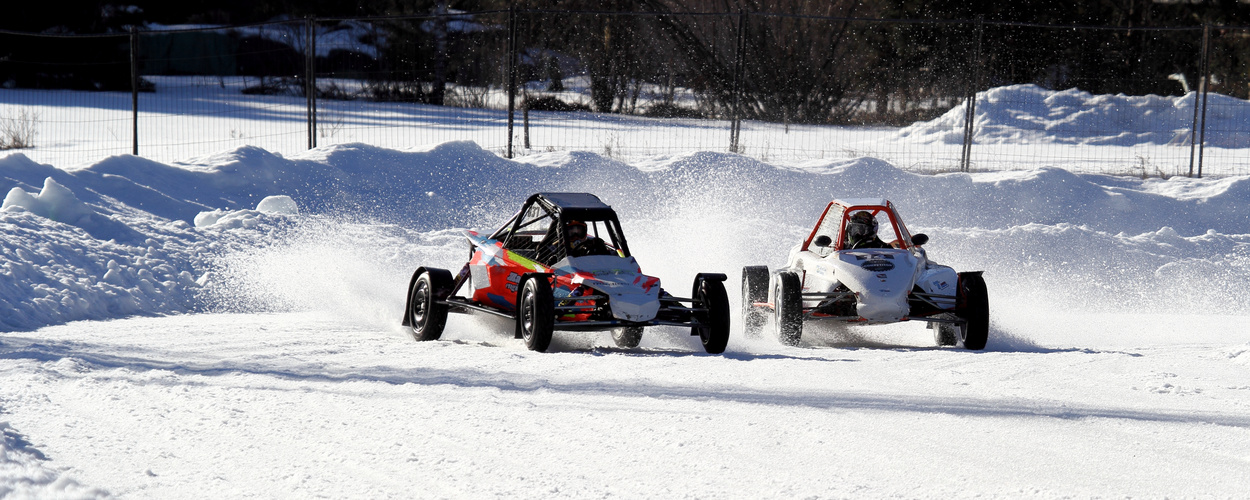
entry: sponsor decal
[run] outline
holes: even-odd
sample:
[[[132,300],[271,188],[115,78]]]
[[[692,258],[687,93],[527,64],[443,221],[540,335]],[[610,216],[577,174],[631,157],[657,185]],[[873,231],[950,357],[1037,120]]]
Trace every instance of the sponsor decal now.
[[[485,293],[485,302],[496,307],[507,310],[512,310],[516,307],[512,304],[510,299],[491,293]]]
[[[520,277],[518,273],[513,272],[509,274],[509,275],[506,279],[507,282],[514,283],[519,283],[520,279]]]
[[[949,287],[948,283],[944,281],[936,281],[932,283],[937,289],[942,290],[943,290]]]
[[[853,252],[855,253],[848,253],[857,260],[887,259],[894,260],[895,256],[890,253],[880,252],[882,253],[872,252],[865,253]]]
[[[878,272],[878,273],[892,270],[896,266],[892,263],[884,260],[873,259],[875,260],[868,260],[860,264],[863,269],[874,272]]]
[[[879,278],[883,279],[888,277],[888,275],[883,273],[879,274],[877,274],[876,277]]]

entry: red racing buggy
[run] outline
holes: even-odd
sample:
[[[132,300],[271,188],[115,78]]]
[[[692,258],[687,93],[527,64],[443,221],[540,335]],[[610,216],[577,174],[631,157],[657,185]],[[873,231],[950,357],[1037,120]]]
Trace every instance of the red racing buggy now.
[[[540,193],[530,196],[519,211],[489,237],[466,230],[471,247],[469,262],[455,275],[444,269],[421,267],[414,272],[409,285],[404,323],[417,341],[439,340],[449,313],[483,313],[515,320],[515,337],[523,339],[530,350],[547,351],[555,330],[590,331],[610,330],[616,345],[629,349],[638,346],[645,326],[688,326],[708,353],[723,353],[728,341],[730,321],[724,274],[702,273],[695,277],[690,298],[674,297],[662,289],[658,278],[644,275],[630,251],[614,210],[590,193]]]

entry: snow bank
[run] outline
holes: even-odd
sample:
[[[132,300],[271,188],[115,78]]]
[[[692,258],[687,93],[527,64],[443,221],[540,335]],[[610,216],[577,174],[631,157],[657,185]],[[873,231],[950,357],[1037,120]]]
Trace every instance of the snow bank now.
[[[94,212],[74,196],[72,192],[57,183],[51,178],[47,178],[40,193],[32,195],[16,187],[11,190],[6,197],[0,210],[8,210],[18,207],[24,208],[43,217],[81,227],[85,225],[93,225],[91,219]]]
[[[44,182],[41,191],[37,194],[28,193],[17,187],[11,189],[0,207],[0,211],[13,212],[23,210],[27,210],[41,217],[78,227],[97,239],[130,240],[138,235],[128,227],[96,212],[78,199],[70,190],[48,177]]]
[[[98,240],[76,227],[51,221],[27,212],[5,211],[0,217],[0,253],[4,279],[0,281],[0,307],[6,311],[0,319],[0,330],[34,329],[45,325],[85,319],[108,319],[133,315],[192,311],[198,309],[196,272],[202,272],[205,253],[214,243],[201,240],[174,225],[138,224],[140,231],[149,232],[150,238],[133,245]]]
[[[696,272],[735,272],[746,264],[781,265],[790,246],[804,235],[829,200],[838,197],[884,197],[896,202],[913,231],[931,235],[930,256],[961,269],[983,269],[997,300],[1024,299],[1043,307],[1179,310],[1194,312],[1246,311],[1250,266],[1249,179],[1142,179],[1074,174],[1056,168],[1002,173],[916,175],[874,158],[779,167],[737,155],[706,152],[664,156],[630,165],[591,153],[558,151],[509,162],[469,142],[452,142],[426,148],[399,151],[356,144],[322,148],[289,158],[249,146],[173,165],[120,155],[70,172],[34,163],[19,154],[0,158],[0,188],[9,191],[0,218],[0,251],[6,279],[0,283],[0,306],[15,312],[0,320],[3,330],[28,329],[66,321],[215,310],[329,309],[388,326],[398,319],[408,276],[419,264],[453,268],[463,264],[465,244],[451,228],[494,229],[536,191],[589,191],[618,208],[630,245],[645,269],[681,291]]]
[[[32,329],[46,325],[86,319],[97,320],[139,315],[195,312],[213,307],[203,296],[207,273],[217,256],[238,246],[252,247],[263,241],[263,235],[277,231],[295,207],[289,198],[275,198],[265,205],[266,210],[245,210],[222,214],[215,227],[200,230],[181,220],[168,220],[139,211],[117,199],[111,204],[92,207],[80,201],[76,194],[48,177],[39,194],[26,193],[21,187],[12,187],[0,212],[0,266],[6,279],[0,280],[0,307],[7,311],[0,318],[0,331]],[[249,233],[237,233],[228,230],[243,227],[253,230]],[[107,216],[99,212],[106,209],[115,213]],[[144,197],[128,201],[141,204]]]
[[[1029,83],[995,88],[979,93],[976,101],[975,141],[980,144],[1065,143],[1069,144],[1130,146],[1140,144],[1167,144],[1185,146],[1190,144],[1196,92],[1179,97],[1110,95],[1096,95],[1076,89],[1051,91]],[[1218,94],[1208,94],[1206,146],[1240,148],[1250,143],[1250,102]],[[934,120],[914,124],[900,130],[898,136],[925,142],[962,144],[965,107],[961,104]]]
[[[298,206],[289,196],[279,195],[264,198],[257,206],[255,210],[225,210],[221,209],[205,212],[201,212],[194,217],[194,225],[198,227],[205,227],[219,225],[226,228],[255,228],[261,223],[260,219],[263,214],[268,214],[290,216],[298,215]]]

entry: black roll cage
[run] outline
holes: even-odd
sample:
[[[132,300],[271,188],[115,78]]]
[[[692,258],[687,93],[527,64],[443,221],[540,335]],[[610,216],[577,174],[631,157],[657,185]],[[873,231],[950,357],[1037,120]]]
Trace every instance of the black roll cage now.
[[[603,222],[609,232],[608,239],[625,258],[631,255],[628,245],[615,212],[611,207],[601,202],[594,195],[583,193],[537,193],[529,197],[518,212],[493,233],[489,238],[501,241],[506,249],[514,247],[513,237],[523,229],[542,221],[551,220],[556,223],[549,226],[547,235],[541,243],[555,244],[561,250],[554,260],[562,259],[565,247],[564,232],[559,230],[572,221],[593,222]],[[535,204],[545,212],[546,216],[524,221],[525,216]],[[573,198],[584,202],[580,204],[568,203],[566,198]],[[593,236],[602,237],[596,232]]]

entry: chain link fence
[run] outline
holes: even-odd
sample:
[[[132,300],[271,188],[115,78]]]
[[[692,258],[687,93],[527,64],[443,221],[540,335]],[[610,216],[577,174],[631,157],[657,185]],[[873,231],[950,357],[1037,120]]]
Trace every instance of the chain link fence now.
[[[1182,28],[1055,26],[1009,23],[831,18],[765,13],[647,13],[505,10],[403,17],[295,20],[231,27],[162,26],[129,33],[89,36],[0,33],[0,146],[58,166],[96,161],[107,155],[134,154],[162,161],[188,161],[249,145],[288,155],[320,146],[357,143],[403,149],[467,139],[507,157],[582,149],[617,158],[655,157],[697,151],[729,151],[784,165],[875,157],[920,172],[1027,169],[1051,166],[1075,171],[1150,176],[1250,175],[1250,29],[1209,26]]]

